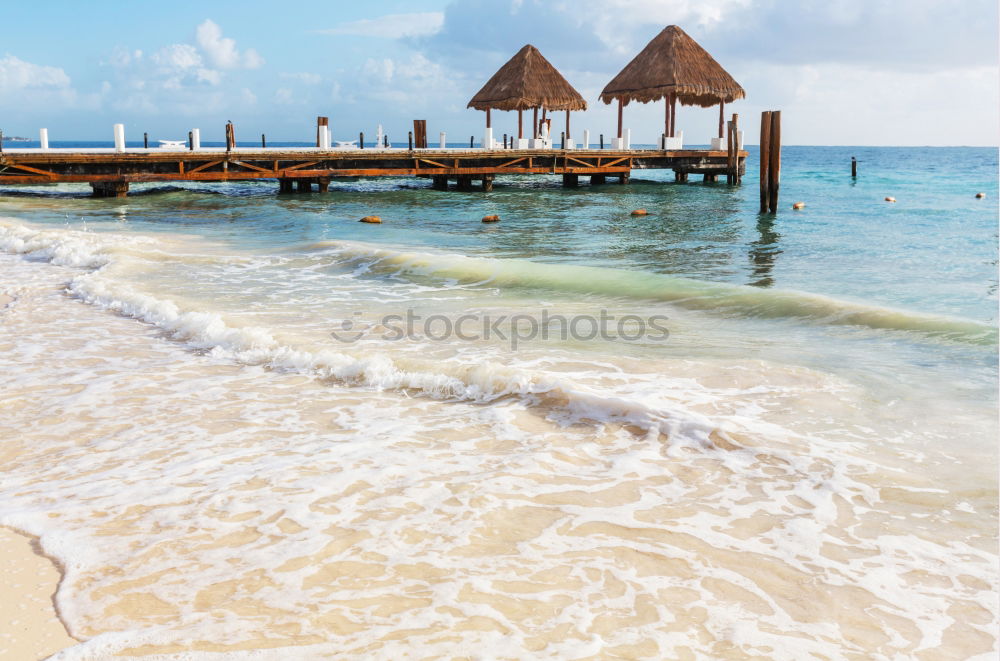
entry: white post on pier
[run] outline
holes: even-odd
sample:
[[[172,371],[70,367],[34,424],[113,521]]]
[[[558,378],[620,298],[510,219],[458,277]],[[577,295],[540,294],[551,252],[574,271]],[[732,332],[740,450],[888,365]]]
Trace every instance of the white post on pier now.
[[[329,150],[331,147],[331,129],[327,126],[320,126],[318,134],[320,143],[318,148],[325,150]]]
[[[383,149],[383,128],[381,124],[378,124],[376,134],[376,149]]]
[[[325,129],[325,143],[326,149],[332,149],[332,129],[328,125]]]
[[[441,131],[439,136],[440,142],[440,149],[445,149],[446,147],[446,133],[443,131]]]
[[[115,152],[125,152],[125,142],[124,125],[119,123],[114,125],[114,136]]]
[[[39,132],[40,136],[40,148],[46,151],[49,147],[49,143],[48,132],[47,128],[41,128]]]
[[[625,130],[625,142],[624,149],[631,149],[631,128]]]
[[[581,148],[584,149],[589,149],[590,141],[590,133],[589,129],[583,131],[583,140]]]
[[[483,149],[493,149],[493,131],[492,127],[486,127],[485,129],[483,141]]]
[[[192,150],[200,150],[200,129],[194,128],[191,132],[191,146]]]

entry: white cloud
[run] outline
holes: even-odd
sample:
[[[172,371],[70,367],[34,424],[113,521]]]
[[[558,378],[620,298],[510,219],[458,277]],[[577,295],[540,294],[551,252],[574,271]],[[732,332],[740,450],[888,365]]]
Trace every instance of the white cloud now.
[[[202,66],[202,59],[195,47],[189,44],[173,44],[162,48],[153,54],[151,58],[159,67],[165,70],[170,70],[179,71]]]
[[[30,88],[68,89],[71,83],[69,77],[62,68],[30,63],[11,55],[0,58],[0,90],[6,92]]]
[[[196,41],[198,45],[205,54],[212,66],[222,69],[234,69],[238,68],[253,69],[258,68],[264,64],[263,58],[253,49],[248,49],[242,53],[236,48],[236,42],[231,38],[223,37],[221,28],[210,19],[206,19],[196,30]]]
[[[292,73],[286,72],[279,73],[279,78],[300,82],[309,85],[315,85],[321,83],[323,78],[319,74],[303,72]]]
[[[431,35],[439,31],[444,23],[444,14],[440,12],[423,12],[419,13],[410,13],[392,14],[372,19],[364,19],[343,23],[330,29],[318,30],[322,34],[393,38],[424,36]]]

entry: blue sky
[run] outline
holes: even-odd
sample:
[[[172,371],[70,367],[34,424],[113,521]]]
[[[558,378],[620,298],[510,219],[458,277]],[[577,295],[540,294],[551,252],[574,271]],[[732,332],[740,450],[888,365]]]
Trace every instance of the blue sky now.
[[[482,133],[483,115],[464,106],[496,69],[527,42],[535,45],[588,100],[588,112],[574,114],[573,129],[612,134],[615,110],[596,99],[604,85],[665,25],[678,24],[703,45],[746,88],[749,97],[730,106],[743,120],[749,142],[755,142],[760,110],[782,109],[786,144],[997,145],[1000,134],[996,1],[984,0],[452,0],[296,1],[134,2],[47,0],[40,3],[5,3],[0,51],[0,126],[7,135],[37,136],[38,127],[48,127],[52,139],[110,139],[112,123],[123,122],[130,137],[181,139],[196,126],[207,140],[221,139],[225,122],[232,119],[242,140],[265,132],[271,140],[312,140],[316,115],[329,115],[335,139],[349,139],[362,130],[371,137],[380,122],[394,139],[403,140],[413,118],[427,119],[430,136],[444,129],[455,142]],[[652,142],[661,130],[663,107],[659,103],[627,106],[624,119],[636,142]],[[688,143],[703,143],[714,134],[718,113],[711,109],[681,108],[677,121]],[[515,113],[494,113],[496,134],[517,130]]]

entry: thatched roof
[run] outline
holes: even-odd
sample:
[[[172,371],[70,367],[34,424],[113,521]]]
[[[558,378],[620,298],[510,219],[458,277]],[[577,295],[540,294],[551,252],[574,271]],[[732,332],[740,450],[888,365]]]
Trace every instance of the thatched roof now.
[[[551,110],[587,110],[586,101],[542,55],[535,47],[529,44],[525,46],[497,71],[469,103],[467,107],[479,110],[493,109],[504,110],[522,110],[541,107]]]
[[[718,104],[722,101],[729,102],[745,97],[745,92],[732,76],[721,67],[715,59],[679,27],[671,24],[658,34],[603,90],[600,99],[606,103],[619,98],[626,102],[635,101],[645,103],[663,98],[674,92],[682,104],[706,107]]]

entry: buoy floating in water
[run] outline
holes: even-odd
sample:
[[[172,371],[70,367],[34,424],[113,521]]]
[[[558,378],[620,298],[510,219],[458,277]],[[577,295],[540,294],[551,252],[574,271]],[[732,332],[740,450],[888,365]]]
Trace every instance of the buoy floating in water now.
[[[894,203],[896,202],[896,199],[894,197],[888,196],[883,199],[887,202]]]
[[[647,210],[643,209],[637,209],[632,211],[630,215],[633,216],[644,216],[648,215],[648,214]]]
[[[482,218],[482,223],[492,223],[501,221],[499,215],[488,215],[483,217]]]
[[[359,222],[374,224],[379,224],[382,222],[380,217],[372,215],[373,216],[366,216],[361,218]]]
[[[797,202],[792,205],[792,209],[794,210],[798,210],[802,209],[806,206],[804,202]]]
[[[975,197],[978,199],[981,199],[986,197],[986,194],[982,192],[978,192]]]

